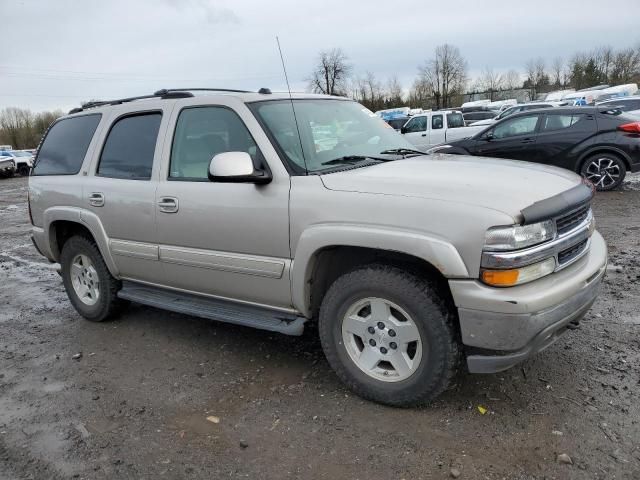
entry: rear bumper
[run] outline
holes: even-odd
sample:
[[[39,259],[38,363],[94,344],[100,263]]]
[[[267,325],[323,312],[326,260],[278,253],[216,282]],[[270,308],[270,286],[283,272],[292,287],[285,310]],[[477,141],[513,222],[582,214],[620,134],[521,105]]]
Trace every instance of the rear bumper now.
[[[570,267],[537,281],[522,286],[502,289],[491,288],[476,281],[450,281],[452,292],[458,310],[462,339],[465,345],[481,353],[472,353],[467,356],[468,370],[473,373],[491,373],[508,369],[549,346],[565,332],[570,323],[579,321],[587,312],[595,300],[607,265],[607,250],[605,242],[598,232],[594,232],[589,253]]]

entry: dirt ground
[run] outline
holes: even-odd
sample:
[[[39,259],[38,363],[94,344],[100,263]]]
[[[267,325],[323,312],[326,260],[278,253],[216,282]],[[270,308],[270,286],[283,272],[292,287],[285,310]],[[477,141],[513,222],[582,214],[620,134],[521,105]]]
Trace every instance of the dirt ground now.
[[[393,409],[364,401],[347,391],[328,367],[312,328],[302,338],[288,337],[133,305],[119,320],[98,324],[85,321],[71,308],[56,270],[34,251],[29,238],[26,178],[0,179],[0,479],[115,478],[158,478],[445,479],[460,471],[460,479],[639,479],[640,473],[640,181],[636,176],[620,191],[597,194],[594,206],[598,227],[610,246],[610,266],[599,298],[579,329],[572,331],[546,351],[520,366],[498,375],[461,375],[458,385],[431,406],[418,409]],[[574,464],[558,463],[558,454],[568,454]],[[488,408],[483,416],[477,406]]]

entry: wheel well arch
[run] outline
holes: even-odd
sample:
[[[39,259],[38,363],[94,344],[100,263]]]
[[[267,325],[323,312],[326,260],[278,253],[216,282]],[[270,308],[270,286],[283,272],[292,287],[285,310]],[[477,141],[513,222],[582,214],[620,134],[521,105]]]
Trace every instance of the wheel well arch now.
[[[401,268],[419,277],[431,280],[449,307],[454,308],[454,301],[446,278],[434,265],[423,259],[403,252],[358,246],[335,245],[321,248],[313,254],[310,260],[311,264],[306,273],[305,283],[308,287],[307,293],[311,317],[316,318],[323,299],[331,284],[340,276],[359,267],[370,264],[385,264]]]
[[[605,146],[603,147],[596,147],[584,153],[579,159],[576,166],[576,172],[580,174],[585,163],[589,158],[595,155],[605,153],[614,155],[620,158],[623,162],[628,171],[631,167],[631,162],[628,156],[621,150],[615,147],[611,146]]]
[[[81,236],[94,242],[97,242],[88,227],[78,222],[67,220],[55,220],[49,226],[49,235],[51,252],[56,260],[59,260],[64,245],[72,236]]]

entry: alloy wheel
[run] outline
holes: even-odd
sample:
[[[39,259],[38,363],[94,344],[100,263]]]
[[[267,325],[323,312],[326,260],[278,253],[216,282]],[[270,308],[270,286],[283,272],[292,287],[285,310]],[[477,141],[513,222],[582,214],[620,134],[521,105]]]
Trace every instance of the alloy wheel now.
[[[369,297],[353,303],[347,310],[342,322],[342,335],[343,343],[352,361],[364,373],[378,380],[389,382],[404,381],[416,372],[424,353],[419,331],[415,322],[402,308],[387,299],[375,297]]]
[[[100,295],[99,280],[97,272],[90,258],[86,255],[82,254],[78,254],[72,259],[70,276],[72,285],[75,292],[79,299],[87,306],[93,306],[98,302]]]
[[[588,165],[584,172],[585,177],[593,183],[597,187],[605,189],[617,183],[621,174],[620,168],[616,161],[607,157],[603,157],[592,160]]]

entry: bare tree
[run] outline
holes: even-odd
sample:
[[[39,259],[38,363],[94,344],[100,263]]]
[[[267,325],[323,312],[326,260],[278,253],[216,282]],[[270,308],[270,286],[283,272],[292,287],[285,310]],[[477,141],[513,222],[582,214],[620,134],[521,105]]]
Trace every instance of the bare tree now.
[[[518,89],[522,87],[522,80],[521,76],[519,72],[513,69],[507,71],[503,76],[503,85],[505,90],[512,91]]]
[[[34,114],[31,111],[12,107],[3,110],[0,114],[0,144],[10,144],[15,149],[33,148],[38,145],[42,136],[51,123],[56,119],[64,114],[60,111],[50,112],[45,112]]]
[[[546,67],[544,59],[542,57],[528,61],[526,65],[526,72],[527,78],[525,82],[526,85],[530,90],[531,99],[535,99],[541,87],[549,83],[549,78],[545,71]]]
[[[610,76],[610,81],[613,83],[627,83],[640,77],[640,47],[637,49],[629,48],[618,51],[613,55],[612,66]]]
[[[404,95],[403,90],[396,76],[394,76],[389,79],[387,83],[386,100],[386,106],[388,107],[401,106],[404,102]]]
[[[351,72],[352,68],[345,53],[340,48],[335,48],[327,51],[321,51],[318,57],[318,63],[313,72],[309,81],[311,90],[317,93],[321,93],[331,95],[345,95],[347,88],[347,80]]]
[[[420,69],[420,79],[429,84],[435,98],[436,108],[438,108],[450,106],[452,96],[463,93],[466,85],[467,79],[466,72],[467,64],[457,47],[448,44],[444,44],[436,47],[434,57],[426,62]]]
[[[481,91],[489,93],[490,100],[493,101],[495,94],[503,88],[504,83],[502,75],[496,72],[491,68],[485,67],[478,81],[478,86]]]
[[[429,108],[431,99],[433,98],[433,92],[429,83],[420,77],[415,79],[409,92],[408,101],[410,106],[422,108]]]
[[[556,57],[553,61],[551,67],[551,81],[554,86],[559,87],[563,85],[563,81],[564,63],[563,59],[560,57]]]
[[[592,54],[599,74],[600,79],[605,82],[609,81],[612,66],[614,57],[614,52],[611,46],[601,46],[595,50]]]

